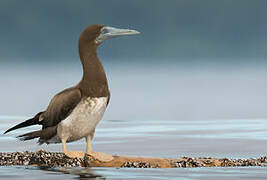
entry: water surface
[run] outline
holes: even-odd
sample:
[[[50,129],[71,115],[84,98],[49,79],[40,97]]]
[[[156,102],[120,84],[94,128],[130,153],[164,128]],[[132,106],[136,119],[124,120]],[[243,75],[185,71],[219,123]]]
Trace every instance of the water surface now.
[[[166,60],[163,64],[161,60],[151,64],[144,63],[134,64],[134,58],[130,60],[119,60],[119,63],[112,63],[104,60],[104,65],[107,72],[111,93],[111,101],[103,119],[97,127],[93,146],[94,150],[113,154],[139,156],[163,157],[176,158],[184,156],[196,157],[241,158],[257,157],[266,155],[267,139],[267,95],[267,63],[258,64],[233,66],[199,63],[190,64],[173,63],[176,61]],[[76,64],[68,64],[64,61],[45,63],[46,58],[29,64],[25,59],[22,64],[17,61],[10,61],[11,65],[7,63],[0,66],[0,79],[1,85],[0,102],[0,152],[28,151],[36,151],[42,149],[49,151],[61,151],[61,144],[38,146],[36,140],[24,142],[17,140],[15,136],[40,128],[36,126],[18,130],[5,135],[1,135],[5,130],[45,109],[50,99],[58,92],[77,83],[81,77],[81,69],[78,58]],[[116,168],[93,168],[41,169],[33,167],[0,167],[0,179],[37,179],[60,178],[71,179],[178,179],[234,179],[263,179],[267,177],[266,168],[247,167],[243,168],[210,168],[166,169],[138,169]],[[85,150],[85,139],[68,144],[68,148],[72,150]]]
[[[267,139],[267,120],[263,119],[245,120],[213,120],[184,121],[170,120],[137,120],[133,121],[111,120],[106,120],[101,123],[97,129],[93,143],[93,147],[96,151],[100,151],[112,154],[178,158],[184,156],[201,157],[205,156],[235,158],[244,158],[257,157],[266,155]],[[261,178],[267,178],[267,168],[252,167],[238,168],[199,168],[177,169],[139,169],[117,168],[69,168],[41,169],[33,167],[0,167],[0,178],[11,178],[15,179],[19,177],[23,179],[35,179],[37,176],[43,179],[59,177],[67,179],[77,178],[84,179],[173,179],[179,178],[182,179],[210,179],[217,178],[221,179],[225,178],[240,179],[246,178],[250,179]],[[40,146],[36,144],[36,141],[21,142],[14,137],[28,131],[38,129],[38,126],[29,128],[16,131],[9,134],[0,136],[0,147],[1,151],[23,151],[30,150],[35,151],[40,149],[44,149],[50,151],[61,151],[61,144],[44,145]],[[0,121],[4,123],[0,128],[1,135],[6,128],[15,123],[22,121],[25,117],[12,117],[0,116]],[[68,144],[69,148],[75,150],[85,150],[85,140],[81,140]]]

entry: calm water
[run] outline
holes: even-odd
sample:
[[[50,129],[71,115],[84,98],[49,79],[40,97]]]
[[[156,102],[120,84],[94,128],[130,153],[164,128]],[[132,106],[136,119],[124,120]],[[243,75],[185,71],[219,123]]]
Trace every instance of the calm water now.
[[[139,66],[126,62],[119,66],[107,62],[103,64],[107,71],[112,96],[107,112],[97,128],[93,145],[94,150],[113,154],[176,158],[184,156],[201,157],[205,156],[235,158],[244,158],[257,157],[266,155],[267,139],[267,81],[266,64],[231,67],[215,65],[181,65],[176,64],[168,65]],[[30,150],[34,151],[42,149],[50,151],[61,151],[61,145],[48,145],[37,146],[36,141],[22,142],[18,141],[15,137],[20,134],[33,130],[38,129],[38,126],[18,130],[6,135],[1,135],[7,128],[16,124],[44,109],[52,96],[61,90],[74,84],[79,80],[81,75],[79,63],[66,66],[35,64],[31,65],[22,63],[14,66],[4,65],[0,67],[0,79],[1,85],[0,102],[0,151],[23,151]],[[60,178],[71,179],[178,179],[221,179],[267,179],[267,168],[217,168],[173,169],[138,169],[116,168],[97,168],[41,169],[33,167],[0,167],[0,179],[37,179]],[[81,140],[67,145],[71,150],[85,150],[85,141]]]
[[[42,169],[31,167],[0,167],[0,179],[23,179],[27,180],[44,179],[42,180],[59,178],[62,179],[79,179],[84,180],[88,179],[92,180],[107,179],[149,179],[170,180],[174,179],[189,180],[211,180],[215,179],[222,180],[229,179],[238,180],[249,179],[253,180],[258,179],[266,179],[267,175],[266,168],[208,168],[168,169],[135,169],[123,168],[119,169],[111,168],[82,168],[60,169]]]
[[[191,156],[196,157],[210,156],[215,157],[242,158],[257,157],[261,155],[266,155],[267,139],[267,119],[259,119],[257,120],[240,120],[194,121],[154,120],[146,121],[142,120],[128,121],[103,121],[97,129],[93,147],[97,151],[101,151],[113,154],[128,155],[171,157]],[[242,168],[205,168],[173,169],[138,169],[116,168],[93,168],[41,169],[33,167],[0,167],[0,178],[11,178],[15,179],[21,177],[24,179],[35,179],[37,176],[43,179],[59,177],[69,179],[77,178],[84,179],[169,179],[174,179],[178,178],[185,179],[211,179],[216,178],[221,179],[225,178],[240,179],[244,179],[267,178],[267,168],[250,167]],[[1,135],[0,140],[1,151],[20,151],[45,149],[51,151],[61,151],[61,145],[48,145],[37,146],[36,141],[24,142],[18,141],[15,136],[28,130],[36,129],[36,126],[5,135]],[[0,134],[10,125],[17,122],[22,121],[23,117],[0,117],[0,119],[3,124],[0,128]],[[69,148],[79,150],[83,150],[85,147],[84,139],[79,141],[69,144]]]

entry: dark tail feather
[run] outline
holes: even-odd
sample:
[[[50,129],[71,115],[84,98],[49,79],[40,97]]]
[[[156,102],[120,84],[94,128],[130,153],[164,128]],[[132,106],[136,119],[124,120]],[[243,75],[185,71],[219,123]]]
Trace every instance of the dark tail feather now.
[[[49,127],[42,130],[35,131],[21,135],[17,136],[17,138],[21,139],[19,140],[25,141],[30,140],[35,138],[39,138],[39,144],[48,143],[47,141],[53,137],[57,134],[57,125],[55,126]]]
[[[30,140],[36,138],[41,137],[42,133],[42,130],[37,130],[39,131],[35,131],[21,135],[20,135],[16,137],[23,141]]]
[[[39,112],[36,116],[21,123],[11,128],[4,132],[4,134],[5,134],[16,129],[17,129],[33,125],[40,124],[39,119],[40,115],[44,112]]]
[[[16,129],[17,129],[33,125],[37,124],[35,119],[33,118],[28,120],[27,120],[11,128],[4,132],[4,134],[5,134]]]

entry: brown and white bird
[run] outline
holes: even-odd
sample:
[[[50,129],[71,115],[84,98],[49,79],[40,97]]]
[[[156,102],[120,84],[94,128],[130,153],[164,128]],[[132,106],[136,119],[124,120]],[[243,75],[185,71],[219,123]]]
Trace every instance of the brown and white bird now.
[[[35,138],[39,138],[39,144],[48,143],[62,143],[63,152],[68,156],[73,158],[77,157],[80,158],[84,157],[85,153],[78,151],[71,151],[67,150],[66,143],[78,140],[82,138],[86,138],[86,153],[101,161],[107,161],[112,160],[113,156],[106,154],[92,151],[91,142],[94,136],[95,129],[98,123],[102,118],[110,99],[110,93],[106,76],[104,69],[97,55],[97,48],[104,40],[125,35],[139,34],[138,31],[126,29],[121,29],[100,25],[91,25],[84,30],[80,36],[79,41],[79,52],[80,58],[83,68],[83,76],[81,80],[78,84],[63,91],[55,95],[45,111],[39,113],[34,117],[19,124],[7,130],[6,133],[16,129],[38,124],[42,125],[42,129],[37,131],[31,132],[18,136],[22,140],[30,140]]]

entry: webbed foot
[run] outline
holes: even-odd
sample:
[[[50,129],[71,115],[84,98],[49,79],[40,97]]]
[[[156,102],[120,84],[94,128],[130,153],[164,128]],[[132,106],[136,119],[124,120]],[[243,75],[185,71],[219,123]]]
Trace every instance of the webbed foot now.
[[[114,159],[112,155],[99,152],[92,152],[88,154],[90,156],[97,160],[101,161],[102,162],[108,162],[113,160]]]
[[[72,158],[84,158],[85,154],[84,152],[78,151],[65,151],[64,154],[69,157]]]

